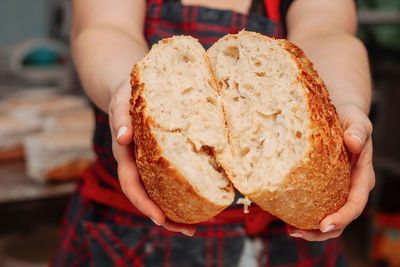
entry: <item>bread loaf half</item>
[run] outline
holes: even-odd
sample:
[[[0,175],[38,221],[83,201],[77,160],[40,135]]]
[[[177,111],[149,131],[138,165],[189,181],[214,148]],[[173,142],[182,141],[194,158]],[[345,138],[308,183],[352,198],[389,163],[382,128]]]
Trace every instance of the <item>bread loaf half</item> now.
[[[237,189],[262,208],[292,225],[304,229],[317,229],[321,220],[341,207],[345,202],[349,188],[350,170],[348,155],[343,142],[343,134],[335,108],[331,103],[326,87],[301,49],[286,41],[269,38],[255,33],[242,31],[238,34],[224,36],[207,51],[215,75],[221,89],[221,96],[229,133],[230,150],[225,150],[226,156],[218,157],[229,178]]]
[[[195,223],[204,221],[216,215],[231,204],[234,198],[234,191],[222,168],[219,167],[214,158],[215,153],[219,153],[227,147],[226,131],[223,112],[215,81],[206,52],[196,39],[190,37],[179,36],[163,40],[154,46],[141,62],[137,63],[133,69],[131,83],[132,87],[131,112],[134,130],[135,149],[137,165],[142,179],[149,196],[165,213],[167,217],[174,221],[184,223]]]
[[[164,211],[168,218],[177,222],[188,223],[200,222],[212,217],[231,204],[234,197],[234,190],[229,181],[243,194],[265,210],[296,227],[304,229],[317,229],[322,218],[334,212],[344,204],[348,192],[350,167],[347,153],[343,143],[343,135],[335,109],[330,103],[327,89],[310,63],[299,48],[285,41],[273,39],[254,33],[242,31],[238,34],[225,36],[210,48],[207,54],[197,40],[190,37],[181,36],[165,39],[154,45],[148,55],[134,67],[131,81],[132,89],[131,112],[134,129],[136,160],[145,187],[151,199]]]

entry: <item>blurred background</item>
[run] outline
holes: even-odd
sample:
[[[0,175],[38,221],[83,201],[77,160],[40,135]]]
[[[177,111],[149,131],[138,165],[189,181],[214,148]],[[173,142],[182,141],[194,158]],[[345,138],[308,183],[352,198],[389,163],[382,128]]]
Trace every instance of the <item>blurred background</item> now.
[[[91,148],[91,138],[94,120],[90,107],[73,69],[68,44],[68,32],[71,14],[70,2],[61,0],[0,0],[0,84],[0,267],[19,266],[45,266],[56,244],[60,224],[74,186],[73,180],[94,158]],[[357,0],[359,11],[359,36],[368,48],[373,79],[373,102],[370,116],[374,126],[374,160],[377,182],[364,213],[345,230],[344,237],[347,258],[350,266],[400,266],[400,74],[400,0]]]

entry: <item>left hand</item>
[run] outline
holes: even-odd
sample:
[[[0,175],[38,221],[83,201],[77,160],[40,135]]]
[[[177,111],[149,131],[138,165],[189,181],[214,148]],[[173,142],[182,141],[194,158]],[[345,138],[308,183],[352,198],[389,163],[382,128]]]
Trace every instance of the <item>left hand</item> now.
[[[125,80],[121,85],[114,93],[109,104],[109,119],[112,138],[112,144],[113,154],[118,164],[118,177],[122,190],[131,203],[144,214],[152,220],[155,224],[160,225],[171,231],[180,232],[186,235],[191,236],[195,233],[196,227],[193,225],[176,223],[167,219],[164,213],[149,197],[143,185],[136,163],[132,145],[133,137],[133,128],[131,118],[129,114],[130,107],[128,99],[130,99],[131,93],[131,89],[129,84],[129,80]]]
[[[322,241],[340,236],[347,225],[360,216],[368,200],[369,193],[373,188],[375,184],[375,176],[372,163],[372,156],[373,152],[371,135],[372,133],[372,125],[366,114],[357,105],[350,103],[346,103],[337,107],[337,111],[344,131],[344,142],[351,155],[351,159],[352,163],[350,188],[346,203],[336,212],[324,218],[321,222],[318,230],[303,230],[294,228],[289,226],[289,234],[293,237],[302,238],[309,241]]]

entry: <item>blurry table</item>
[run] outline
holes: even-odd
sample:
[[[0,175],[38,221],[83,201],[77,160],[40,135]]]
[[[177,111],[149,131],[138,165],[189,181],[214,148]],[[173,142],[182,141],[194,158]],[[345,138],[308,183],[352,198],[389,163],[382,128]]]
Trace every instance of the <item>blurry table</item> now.
[[[24,162],[20,161],[21,162],[13,162],[0,164],[0,204],[14,203],[17,202],[37,200],[46,198],[59,197],[69,195],[73,192],[75,187],[74,182],[58,183],[46,183],[48,184],[33,181],[28,178],[25,172],[25,167]]]

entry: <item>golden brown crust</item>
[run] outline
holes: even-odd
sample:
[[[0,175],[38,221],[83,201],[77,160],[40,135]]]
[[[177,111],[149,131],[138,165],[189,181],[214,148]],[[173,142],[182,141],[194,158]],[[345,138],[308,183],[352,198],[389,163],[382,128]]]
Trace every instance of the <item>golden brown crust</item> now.
[[[0,152],[0,163],[5,162],[11,161],[20,160],[24,159],[24,151],[23,146],[15,146],[17,147],[8,148],[1,151]]]
[[[346,201],[350,183],[350,165],[348,153],[343,142],[343,133],[335,107],[330,103],[329,94],[324,83],[319,77],[317,72],[313,69],[313,65],[304,54],[302,50],[293,44],[282,40],[280,45],[291,54],[299,70],[298,81],[302,83],[307,97],[311,133],[309,140],[311,147],[302,163],[291,170],[278,190],[274,192],[264,191],[249,196],[253,201],[269,212],[295,227],[303,229],[318,229],[322,219],[338,210]]]
[[[338,210],[345,202],[348,193],[350,181],[350,167],[349,158],[343,142],[343,134],[335,108],[330,102],[327,89],[310,62],[301,50],[294,45],[283,40],[279,40],[281,47],[290,53],[299,70],[298,80],[303,86],[307,99],[311,135],[309,136],[310,148],[305,159],[299,165],[295,166],[287,176],[279,189],[273,192],[267,191],[257,192],[247,196],[253,201],[269,212],[296,227],[304,229],[317,229],[321,220],[328,215]],[[140,66],[136,64],[131,75],[132,94],[131,105],[131,114],[133,121],[136,161],[146,189],[150,197],[166,214],[171,220],[184,223],[194,223],[204,221],[222,211],[225,207],[217,206],[201,196],[196,191],[170,162],[163,157],[157,142],[151,131],[154,122],[145,112],[146,102],[141,96],[144,85],[140,78]],[[229,168],[224,168],[230,178],[232,174]],[[268,38],[259,34],[255,34],[260,37]],[[171,41],[167,39],[163,43]]]
[[[149,196],[164,212],[170,220],[181,223],[196,223],[208,220],[213,217],[227,207],[225,206],[216,205],[203,197],[192,187],[178,170],[163,156],[156,139],[152,133],[153,119],[146,114],[146,101],[141,96],[144,89],[144,84],[140,77],[140,68],[137,63],[133,69],[131,76],[132,95],[131,102],[131,112],[134,133],[134,137],[136,161],[140,174],[146,190]]]
[[[46,181],[55,181],[59,182],[63,181],[67,181],[75,179],[79,177],[85,169],[89,167],[92,163],[92,161],[83,159],[79,160],[75,160],[51,170],[46,175]]]

